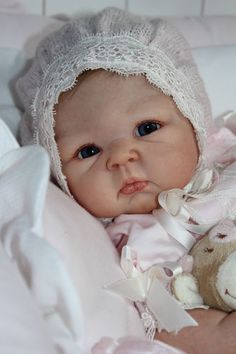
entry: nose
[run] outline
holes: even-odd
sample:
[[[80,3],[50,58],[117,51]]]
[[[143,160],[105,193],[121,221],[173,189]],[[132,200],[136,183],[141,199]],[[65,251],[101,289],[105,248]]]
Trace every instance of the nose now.
[[[139,158],[139,153],[135,147],[130,143],[122,139],[122,141],[117,141],[111,144],[109,148],[109,155],[107,161],[107,166],[108,170],[112,170],[117,169],[122,166],[125,166],[130,163],[137,161]]]

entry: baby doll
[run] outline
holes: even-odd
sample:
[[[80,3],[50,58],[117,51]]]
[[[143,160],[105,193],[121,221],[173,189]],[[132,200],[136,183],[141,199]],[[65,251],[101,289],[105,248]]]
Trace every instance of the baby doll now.
[[[37,51],[33,65],[25,76],[19,80],[17,87],[25,109],[21,127],[22,144],[36,143],[44,146],[50,154],[53,178],[62,189],[95,216],[109,222],[113,219],[113,223],[108,226],[108,230],[117,247],[127,244],[137,253],[133,261],[138,270],[144,271],[156,264],[167,261],[178,262],[190,249],[197,239],[222,218],[234,216],[233,205],[235,196],[231,192],[234,188],[235,166],[226,167],[229,159],[223,156],[226,151],[234,159],[234,151],[224,144],[225,137],[235,138],[232,134],[224,129],[219,132],[214,130],[208,98],[186,42],[169,24],[162,20],[149,20],[134,16],[117,9],[109,8],[96,15],[83,17],[68,24],[42,41]],[[215,153],[215,147],[220,142],[222,147],[220,154]],[[224,193],[224,186],[232,186],[229,195]],[[219,203],[224,200],[224,210],[219,209]],[[215,162],[221,162],[220,168],[215,166]],[[145,240],[141,234],[145,231]],[[207,215],[209,209],[214,210]],[[211,157],[212,150],[215,156]]]

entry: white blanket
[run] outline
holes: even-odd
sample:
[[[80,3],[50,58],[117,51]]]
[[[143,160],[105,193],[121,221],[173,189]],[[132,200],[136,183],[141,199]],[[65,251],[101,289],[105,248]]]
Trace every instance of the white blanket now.
[[[0,128],[1,143],[0,150],[0,185],[1,197],[0,201],[1,219],[1,238],[3,246],[8,256],[17,267],[29,288],[39,310],[40,321],[44,320],[44,325],[50,335],[52,347],[56,347],[59,352],[71,354],[82,353],[84,333],[82,324],[80,307],[76,293],[64,267],[63,263],[54,249],[42,236],[42,216],[49,177],[49,160],[45,151],[37,146],[31,146],[20,148],[6,126],[1,123]],[[7,258],[3,256],[3,260],[7,262]]]
[[[125,277],[120,268],[118,256],[102,225],[56,187],[49,183],[49,159],[45,150],[38,146],[29,146],[20,148],[10,131],[0,118],[0,209],[1,213],[0,226],[0,342],[0,352],[6,354],[85,354],[116,353],[117,347],[122,353],[129,354],[138,349],[140,354],[157,353],[180,353],[158,341],[150,342],[145,339],[143,325],[132,303],[104,288],[112,282]]]

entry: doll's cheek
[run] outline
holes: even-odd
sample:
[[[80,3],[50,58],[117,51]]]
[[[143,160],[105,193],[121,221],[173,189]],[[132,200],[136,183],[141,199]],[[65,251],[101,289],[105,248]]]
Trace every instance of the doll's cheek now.
[[[233,309],[236,309],[236,252],[232,252],[224,262],[219,268],[219,269],[216,281],[216,287],[221,297],[225,303]]]

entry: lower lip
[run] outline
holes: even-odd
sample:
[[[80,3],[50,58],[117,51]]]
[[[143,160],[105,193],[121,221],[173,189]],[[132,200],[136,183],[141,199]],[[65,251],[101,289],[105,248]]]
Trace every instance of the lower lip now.
[[[130,184],[128,184],[121,189],[120,192],[122,194],[126,195],[130,195],[141,191],[147,186],[148,182],[144,181],[138,181]]]

